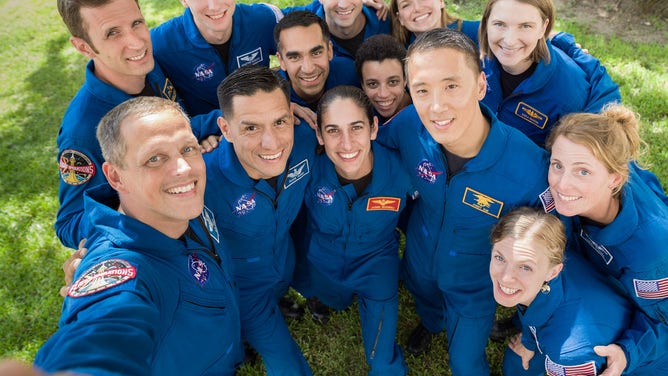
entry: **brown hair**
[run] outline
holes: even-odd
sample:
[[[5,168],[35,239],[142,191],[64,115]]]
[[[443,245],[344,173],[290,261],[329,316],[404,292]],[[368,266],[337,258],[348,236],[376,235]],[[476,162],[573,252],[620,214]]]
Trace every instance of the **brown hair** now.
[[[547,44],[547,38],[555,22],[555,7],[552,0],[513,0],[518,2],[530,5],[538,9],[540,13],[542,21],[548,20],[549,21],[543,36],[538,42],[536,47],[531,54],[531,60],[536,63],[542,60],[549,64],[550,60],[550,55]],[[487,29],[488,31],[488,22],[494,4],[500,0],[488,0],[483,12],[480,24],[478,40],[481,54],[483,58],[493,56],[488,40]]]
[[[81,8],[95,8],[104,6],[112,2],[114,0],[57,0],[57,7],[60,15],[71,35],[82,39],[92,46],[92,44],[86,30],[83,19],[81,15]],[[135,1],[139,7],[138,0]]]
[[[407,29],[400,23],[398,15],[398,4],[399,0],[390,0],[390,15],[392,31],[392,35],[401,43],[406,46],[410,38],[411,31]],[[441,27],[445,28],[452,23],[457,22],[457,26],[456,30],[461,31],[462,24],[462,20],[459,18],[449,14],[444,6],[441,10]]]

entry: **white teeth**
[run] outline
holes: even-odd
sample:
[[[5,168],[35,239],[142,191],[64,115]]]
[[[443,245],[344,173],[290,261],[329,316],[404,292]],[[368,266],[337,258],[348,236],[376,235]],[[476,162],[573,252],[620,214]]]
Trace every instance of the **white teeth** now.
[[[222,12],[222,13],[214,15],[209,15],[208,17],[214,20],[217,20],[223,17],[226,13],[227,12]]]
[[[140,55],[132,57],[129,57],[128,60],[134,61],[138,61],[142,59],[146,56],[146,50],[144,50],[144,52]]]
[[[563,201],[574,201],[580,198],[580,196],[567,196],[560,193],[558,193],[559,198]]]
[[[435,120],[432,122],[438,126],[445,126],[451,123],[452,120],[450,119],[451,120],[447,120],[437,121]]]
[[[312,82],[316,80],[317,79],[319,75],[315,75],[313,76],[300,76],[300,80],[301,79],[308,82]]]
[[[195,185],[195,183],[194,183],[187,184],[189,185],[178,187],[172,188],[166,191],[169,193],[172,194],[178,194],[188,192],[194,189]]]
[[[511,295],[515,294],[520,289],[513,289],[505,287],[501,285],[499,285],[500,289],[506,294]]]
[[[348,15],[352,13],[352,10],[345,11],[341,10],[337,11],[337,15],[338,14],[343,16]]]
[[[339,153],[340,156],[344,159],[350,159],[355,157],[359,154],[359,150],[358,152],[350,153]]]
[[[394,101],[395,100],[390,100],[388,101],[376,101],[377,104],[384,107],[390,106]]]
[[[282,151],[272,155],[266,155],[260,154],[260,158],[261,158],[265,160],[273,160],[278,158],[282,155]]]
[[[431,14],[427,13],[425,14],[424,14],[415,18],[414,17],[414,22],[418,22],[421,21],[426,18]]]

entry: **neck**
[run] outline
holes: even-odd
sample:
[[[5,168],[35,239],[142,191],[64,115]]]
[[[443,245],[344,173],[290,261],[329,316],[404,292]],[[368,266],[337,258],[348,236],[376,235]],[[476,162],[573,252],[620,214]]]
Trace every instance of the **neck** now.
[[[106,68],[103,64],[95,65],[94,73],[96,77],[105,83],[114,87],[128,94],[133,95],[141,93],[145,86],[146,75],[121,75],[106,69]]]
[[[331,34],[336,37],[342,39],[350,39],[352,38],[362,31],[366,24],[366,17],[361,13],[350,27],[342,27],[331,22],[327,20],[328,27]]]
[[[134,213],[125,205],[121,201],[118,212],[127,216],[135,219],[155,229],[171,239],[179,239],[186,231],[190,222],[186,220],[176,221],[152,221]]]
[[[607,225],[613,222],[620,210],[620,199],[617,197],[612,197],[609,201],[605,203],[598,208],[595,213],[588,215],[582,215],[586,218],[602,225]]]

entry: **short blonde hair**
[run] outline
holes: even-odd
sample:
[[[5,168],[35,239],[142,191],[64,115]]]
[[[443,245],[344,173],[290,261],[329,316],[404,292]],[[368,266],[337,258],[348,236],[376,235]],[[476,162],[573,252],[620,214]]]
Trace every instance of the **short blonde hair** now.
[[[533,6],[539,10],[542,21],[549,20],[547,27],[543,36],[539,41],[531,56],[531,60],[536,63],[542,60],[549,64],[550,60],[550,54],[547,45],[547,38],[554,24],[556,11],[552,0],[515,0],[515,1]],[[478,38],[479,40],[480,51],[483,58],[493,56],[488,40],[488,29],[487,25],[493,6],[498,0],[488,0],[483,12],[480,25]]]
[[[499,220],[492,230],[490,237],[492,245],[508,237],[517,240],[523,240],[535,242],[544,247],[548,252],[547,256],[551,266],[557,265],[564,262],[564,252],[566,245],[566,241],[565,228],[561,221],[555,216],[537,208],[523,207],[519,207],[511,211]]]
[[[597,159],[605,166],[609,173],[618,173],[622,178],[622,183],[612,189],[613,196],[618,196],[629,175],[629,162],[636,163],[647,147],[646,143],[639,136],[639,122],[634,112],[621,104],[611,104],[604,107],[600,114],[582,113],[570,114],[562,118],[551,132],[546,141],[546,150],[551,151],[556,138],[562,136],[573,142],[587,147]]]

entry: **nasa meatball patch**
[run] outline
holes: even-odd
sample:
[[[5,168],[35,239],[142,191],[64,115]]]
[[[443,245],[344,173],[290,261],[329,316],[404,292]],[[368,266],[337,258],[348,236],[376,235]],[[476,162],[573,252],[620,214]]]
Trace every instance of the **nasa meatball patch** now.
[[[79,151],[71,149],[67,149],[62,152],[59,159],[59,167],[61,179],[67,184],[76,186],[81,185],[89,181],[96,174],[96,166],[87,155]]]
[[[68,291],[68,296],[74,298],[86,296],[114,287],[134,279],[137,275],[135,267],[131,265],[128,261],[120,259],[109,259],[101,262],[88,269],[78,280],[74,282]]]

